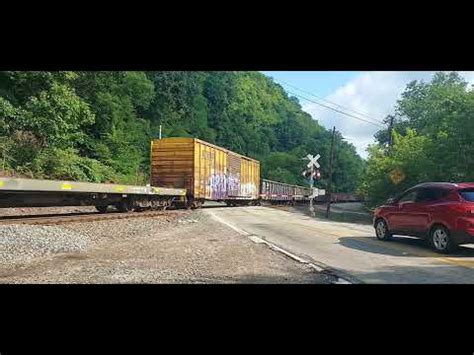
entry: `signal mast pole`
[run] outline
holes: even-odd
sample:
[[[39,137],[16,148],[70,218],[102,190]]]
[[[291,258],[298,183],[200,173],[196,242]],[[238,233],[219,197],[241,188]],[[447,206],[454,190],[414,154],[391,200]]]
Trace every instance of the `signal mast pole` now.
[[[312,165],[311,168],[311,173],[309,183],[310,181],[310,186],[311,196],[312,196],[313,192],[314,178],[314,165]],[[315,217],[315,212],[313,204],[313,199],[312,197],[310,199],[309,214],[311,217]]]

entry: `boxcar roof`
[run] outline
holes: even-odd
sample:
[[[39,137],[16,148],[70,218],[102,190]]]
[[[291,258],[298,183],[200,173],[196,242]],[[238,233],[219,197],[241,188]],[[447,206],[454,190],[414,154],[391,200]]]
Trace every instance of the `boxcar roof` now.
[[[230,150],[213,144],[199,139],[198,138],[184,137],[170,137],[166,138],[162,138],[162,140],[183,139],[187,139],[195,141],[193,142],[198,142],[205,145],[233,154],[245,159],[259,163],[261,162],[257,160],[240,154]],[[159,141],[159,138],[154,140]]]

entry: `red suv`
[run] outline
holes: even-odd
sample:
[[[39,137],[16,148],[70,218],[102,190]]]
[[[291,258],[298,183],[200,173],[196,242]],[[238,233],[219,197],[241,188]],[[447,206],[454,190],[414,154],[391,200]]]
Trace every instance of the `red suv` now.
[[[474,183],[424,183],[415,186],[394,199],[389,199],[386,204],[375,209],[373,223],[377,238],[381,240],[388,240],[394,234],[408,235],[427,239],[437,252],[448,253],[456,249],[459,244],[474,243]]]

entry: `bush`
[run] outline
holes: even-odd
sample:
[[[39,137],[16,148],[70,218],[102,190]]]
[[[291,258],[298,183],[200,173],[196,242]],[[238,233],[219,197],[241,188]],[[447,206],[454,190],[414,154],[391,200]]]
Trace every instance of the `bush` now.
[[[36,177],[57,179],[64,180],[87,181],[96,182],[112,182],[116,180],[113,170],[96,160],[79,156],[76,150],[72,148],[63,149],[53,148],[48,148],[41,151],[31,164],[31,171]]]

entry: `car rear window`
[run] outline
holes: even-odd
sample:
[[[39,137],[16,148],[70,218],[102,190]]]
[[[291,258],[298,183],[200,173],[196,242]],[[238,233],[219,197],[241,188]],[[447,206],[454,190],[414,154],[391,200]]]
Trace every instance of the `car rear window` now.
[[[458,191],[461,196],[466,200],[472,202],[474,202],[474,188],[471,188],[467,189],[463,189]]]

